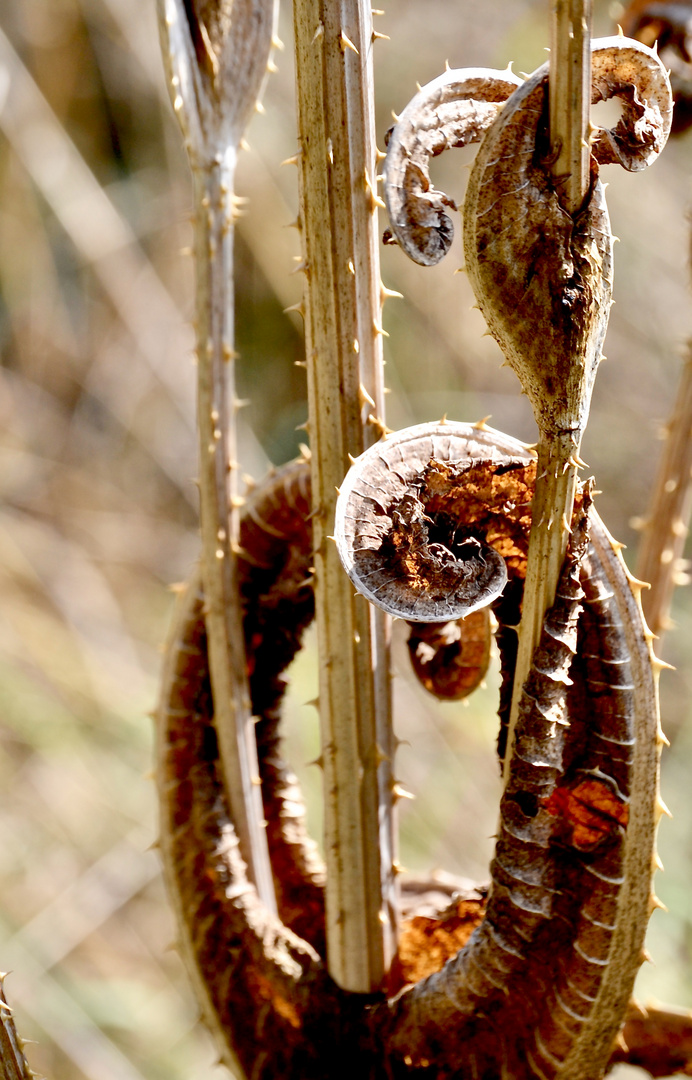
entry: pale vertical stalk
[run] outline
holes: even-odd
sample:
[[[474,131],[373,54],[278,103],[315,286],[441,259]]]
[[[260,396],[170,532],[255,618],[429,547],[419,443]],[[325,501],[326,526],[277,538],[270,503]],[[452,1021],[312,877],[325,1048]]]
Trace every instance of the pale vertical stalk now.
[[[194,179],[196,272],[197,276],[196,311],[198,381],[199,475],[202,542],[202,572],[214,713],[224,785],[248,875],[263,902],[275,912],[276,906],[263,817],[254,728],[247,677],[241,599],[238,591],[236,557],[238,493],[236,489],[233,264],[234,175],[238,147],[266,76],[276,12],[275,0],[233,0],[232,11],[218,0],[158,0],[163,55],[171,100],[182,129]]]
[[[200,464],[199,487],[202,530],[202,574],[205,596],[205,614],[217,736],[227,792],[248,873],[263,901],[275,911],[274,892],[264,827],[255,734],[248,685],[236,556],[233,549],[238,537],[238,504],[235,417],[233,270],[233,184],[236,154],[234,147],[210,165],[193,167],[195,199],[195,240],[197,279],[196,297],[198,386],[197,404]]]
[[[660,638],[669,625],[669,614],[674,589],[680,578],[680,561],[683,553],[692,504],[692,342],[688,347],[688,355],[681,377],[673,413],[666,432],[666,443],[644,529],[644,536],[637,566],[637,576],[652,587],[642,593],[642,605],[649,628]]]
[[[549,93],[550,141],[554,160],[551,167],[557,184],[563,209],[573,215],[581,208],[589,187],[590,155],[588,134],[591,87],[591,54],[590,50],[592,11],[592,0],[555,0],[552,11]]]
[[[561,567],[566,553],[577,479],[575,462],[579,455],[581,432],[555,433],[540,430],[538,445],[538,464],[521,625],[503,778],[508,779],[521,690],[530,670],[533,653],[539,639],[545,613],[553,604]],[[563,208],[572,215],[580,211],[589,189],[590,157],[588,133],[591,86],[591,46],[592,0],[555,0],[552,8],[549,89],[549,112],[553,178]],[[574,364],[582,358],[574,356]]]
[[[355,595],[331,540],[337,489],[349,467],[349,455],[357,456],[383,429],[380,281],[377,242],[375,180],[376,156],[373,120],[371,55],[373,38],[370,4],[361,0],[295,0],[294,9],[300,145],[301,208],[306,282],[306,337],[314,515],[317,620],[320,656],[320,715],[324,772],[327,939],[329,971],[342,988],[367,993],[379,985],[393,950],[396,913],[393,873],[391,737],[388,632],[384,617]]]

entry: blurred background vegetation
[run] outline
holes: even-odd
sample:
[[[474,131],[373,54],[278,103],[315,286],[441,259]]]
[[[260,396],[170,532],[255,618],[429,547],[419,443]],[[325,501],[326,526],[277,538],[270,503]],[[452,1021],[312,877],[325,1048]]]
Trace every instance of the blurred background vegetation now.
[[[0,966],[13,972],[6,985],[35,1070],[51,1078],[200,1080],[219,1074],[178,962],[155,850],[156,806],[151,782],[152,730],[146,715],[156,700],[160,652],[173,601],[167,586],[188,576],[197,554],[189,175],[163,83],[153,0],[4,0],[0,25]],[[655,167],[638,177],[607,169],[616,251],[616,300],[583,454],[598,480],[599,510],[634,562],[638,539],[630,521],[644,514],[692,320],[687,264],[692,134],[671,143]],[[252,196],[237,233],[237,321],[243,413],[242,466],[253,477],[296,454],[306,413],[300,320],[282,310],[300,299],[301,277],[291,274],[298,252],[296,171],[279,165],[296,151],[290,6],[280,16],[285,45],[240,163],[238,193]],[[472,421],[491,414],[493,425],[532,442],[535,435],[529,408],[473,305],[457,239],[452,255],[433,271],[415,267],[395,248],[382,249],[383,281],[406,296],[385,308],[389,424],[393,427],[448,416]],[[395,686],[400,778],[417,798],[402,809],[402,861],[411,871],[437,867],[482,881],[486,877],[500,785],[494,755],[496,677],[466,705],[438,706],[414,681],[397,638]],[[545,60],[549,9],[545,0],[395,0],[377,24],[392,40],[377,43],[378,137],[415,91],[445,66],[507,66],[527,72]],[[663,718],[673,748],[664,755],[663,793],[676,817],[661,828],[660,848],[666,868],[656,887],[670,912],[653,918],[639,996],[692,1007],[692,805],[687,763],[692,755],[692,604],[689,591],[680,590],[664,655],[678,669],[662,678]],[[304,764],[315,757],[314,659],[309,647],[296,663],[287,714],[290,756],[308,791],[313,832],[319,834],[319,776]],[[472,150],[435,163],[436,182],[460,201]],[[596,33],[611,33],[618,6],[596,0]]]

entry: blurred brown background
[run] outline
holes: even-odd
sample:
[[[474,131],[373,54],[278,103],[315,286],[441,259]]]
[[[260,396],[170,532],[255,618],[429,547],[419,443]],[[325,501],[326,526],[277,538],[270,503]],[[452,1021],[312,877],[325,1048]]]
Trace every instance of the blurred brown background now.
[[[157,833],[149,711],[156,700],[159,652],[172,605],[168,585],[187,576],[197,553],[192,337],[192,281],[189,176],[163,83],[153,0],[4,0],[0,19],[0,967],[14,971],[6,985],[35,1070],[51,1078],[200,1080],[219,1074],[171,944],[173,930],[152,845]],[[692,319],[687,263],[692,134],[670,144],[660,162],[639,177],[608,168],[610,210],[617,235],[615,301],[584,454],[602,490],[598,509],[633,561],[638,539],[629,522],[644,513]],[[265,95],[266,114],[254,119],[238,176],[238,193],[252,196],[237,235],[237,320],[243,412],[242,466],[254,476],[296,454],[306,413],[300,319],[281,312],[299,299],[301,283],[291,272],[297,251],[295,170],[279,165],[296,151],[290,10],[286,4],[280,32],[286,44]],[[441,416],[472,421],[491,413],[493,425],[533,442],[531,413],[473,305],[457,239],[451,256],[433,271],[414,267],[393,247],[382,250],[383,281],[406,295],[385,308],[389,425],[396,427]],[[493,754],[495,675],[468,705],[438,706],[415,684],[397,642],[397,732],[404,740],[397,773],[417,798],[402,811],[402,862],[412,871],[436,866],[481,880],[486,876],[499,790]],[[530,0],[391,0],[377,27],[392,38],[376,47],[379,139],[417,87],[450,64],[532,69],[546,59],[548,3]],[[673,748],[665,754],[663,792],[676,817],[663,823],[659,845],[666,869],[656,886],[670,913],[654,915],[640,995],[692,1007],[692,795],[685,762],[692,757],[692,599],[681,590],[664,656],[678,668],[662,677],[663,718]],[[316,717],[304,702],[314,697],[314,657],[308,648],[296,664],[287,715],[290,755],[305,780],[314,832],[319,833],[319,777],[303,764],[316,756]],[[435,181],[460,200],[472,150],[435,163]],[[596,2],[596,33],[611,33],[614,5]]]

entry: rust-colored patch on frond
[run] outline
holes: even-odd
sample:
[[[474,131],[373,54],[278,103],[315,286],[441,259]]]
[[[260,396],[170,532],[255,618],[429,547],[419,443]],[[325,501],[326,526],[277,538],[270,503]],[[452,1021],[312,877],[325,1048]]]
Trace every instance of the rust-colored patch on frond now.
[[[620,834],[627,825],[629,818],[629,803],[617,790],[609,778],[590,777],[574,784],[556,787],[545,805],[548,813],[559,819],[561,839],[569,845],[580,851],[592,851],[607,840]]]
[[[385,991],[390,998],[406,985],[415,983],[438,971],[465,946],[474,930],[482,921],[485,910],[485,900],[465,898],[453,901],[439,917],[414,916],[402,924],[398,951],[386,979]]]

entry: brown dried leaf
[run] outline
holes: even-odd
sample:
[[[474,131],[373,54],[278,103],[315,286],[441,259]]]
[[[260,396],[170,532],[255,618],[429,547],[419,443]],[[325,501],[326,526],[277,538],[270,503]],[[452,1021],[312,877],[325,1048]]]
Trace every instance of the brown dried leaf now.
[[[443,624],[411,624],[411,632],[407,643],[413,669],[420,682],[430,693],[442,700],[458,700],[466,697],[476,689],[485,676],[489,664],[492,635],[489,610],[484,608],[468,615],[463,619]]]
[[[624,34],[652,48],[657,48],[662,61],[669,71],[674,104],[671,134],[681,134],[692,125],[692,4],[679,1],[672,3],[667,0],[633,0],[619,18]]]

